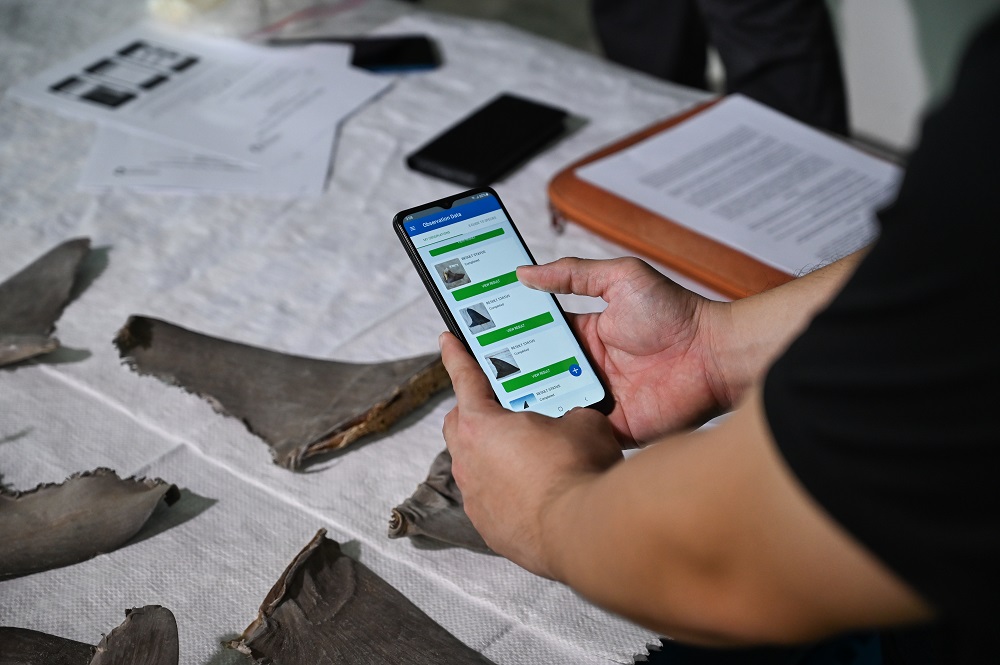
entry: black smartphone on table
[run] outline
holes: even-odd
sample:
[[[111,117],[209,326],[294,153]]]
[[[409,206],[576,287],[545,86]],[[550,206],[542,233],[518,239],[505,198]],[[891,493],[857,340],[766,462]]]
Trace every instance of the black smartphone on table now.
[[[515,411],[535,411],[555,418],[576,407],[589,407],[608,413],[614,402],[572,330],[554,295],[530,289],[517,281],[515,268],[535,262],[495,190],[483,186],[399,212],[392,225],[450,331],[459,338],[481,366],[502,406]]]
[[[467,187],[477,187],[491,184],[540,151],[548,144],[565,132],[568,112],[560,108],[504,92],[467,115],[408,156],[405,161],[410,168]]]
[[[354,47],[352,58],[352,65],[375,72],[398,72],[433,69],[441,64],[440,54],[435,43],[429,37],[422,35],[399,35],[397,36],[375,36],[355,39],[352,43]]]
[[[435,42],[426,35],[416,34],[402,35],[333,37],[275,38],[268,41],[271,46],[292,46],[319,43],[330,43],[347,44],[353,47],[351,62],[353,66],[377,73],[397,73],[433,69],[438,67],[441,63],[440,53]]]

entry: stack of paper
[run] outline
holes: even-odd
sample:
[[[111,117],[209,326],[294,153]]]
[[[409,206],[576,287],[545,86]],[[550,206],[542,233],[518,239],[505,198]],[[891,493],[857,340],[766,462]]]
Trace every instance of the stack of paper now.
[[[875,212],[894,198],[903,169],[741,95],[731,95],[679,124],[576,170],[577,177],[680,225],[795,276],[827,264],[870,244],[878,234]]]
[[[101,124],[80,182],[85,187],[125,186],[187,192],[221,191],[280,197],[318,194],[323,191],[339,122],[388,86],[391,80],[349,66],[351,47],[327,44],[285,49],[268,49],[239,41],[183,33],[162,25],[140,24],[12,88],[10,94],[23,101]]]

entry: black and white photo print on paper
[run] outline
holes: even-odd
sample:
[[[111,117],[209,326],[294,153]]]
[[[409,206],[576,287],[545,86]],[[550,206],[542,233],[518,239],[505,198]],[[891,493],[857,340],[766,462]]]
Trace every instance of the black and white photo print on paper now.
[[[198,63],[199,57],[143,40],[137,40],[128,44],[111,55],[96,60],[76,74],[66,77],[48,87],[50,92],[87,103],[115,109],[131,102],[147,92],[166,84]]]

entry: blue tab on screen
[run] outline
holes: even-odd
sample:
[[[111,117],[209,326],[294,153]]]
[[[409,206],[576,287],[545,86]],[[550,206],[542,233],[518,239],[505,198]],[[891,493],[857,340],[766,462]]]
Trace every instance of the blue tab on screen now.
[[[407,234],[411,237],[439,229],[452,224],[465,221],[500,209],[500,205],[496,197],[491,196],[464,204],[442,212],[438,214],[411,220],[404,222]]]

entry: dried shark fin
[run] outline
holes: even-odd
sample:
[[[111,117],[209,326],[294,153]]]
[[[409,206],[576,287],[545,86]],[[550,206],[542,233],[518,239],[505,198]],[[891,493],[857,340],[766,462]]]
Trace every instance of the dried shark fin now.
[[[368,568],[343,554],[338,543],[325,537],[326,530],[321,529],[307,546],[297,555],[265,598],[257,617],[240,637],[227,645],[251,657],[255,662],[279,665],[321,665],[339,663],[370,665],[389,663],[407,663],[411,665],[466,664],[486,665],[492,662],[458,640]]]
[[[126,620],[102,639],[96,647],[90,665],[133,665],[139,663],[146,665],[177,665],[179,658],[179,648],[178,633],[175,619],[170,610],[160,606],[151,605],[126,611]]]
[[[40,355],[48,354],[60,347],[58,339],[44,335],[16,335],[0,332],[0,366],[9,365]]]
[[[452,461],[450,453],[446,449],[437,455],[431,466],[427,477],[411,496],[393,509],[389,523],[388,536],[392,538],[411,537],[424,538],[485,553],[492,553],[465,513],[462,496],[452,474]]]
[[[9,627],[0,627],[0,665],[89,665],[95,648],[91,645],[28,629]]]
[[[147,521],[162,500],[171,505],[181,496],[177,487],[159,479],[132,478],[120,479],[112,469],[98,468],[93,471],[75,474],[60,484],[44,484],[26,492],[12,492],[0,489],[0,547],[0,579],[33,573],[77,563],[116,549],[133,537]]]
[[[294,470],[308,457],[345,447],[365,435],[382,431],[450,383],[438,354],[378,363],[358,364],[295,356],[207,336],[156,319],[132,316],[114,339],[120,354],[137,373],[152,375],[207,399],[219,411],[241,420],[249,430],[269,444],[275,463]]]
[[[158,606],[147,606],[126,611],[126,620],[102,639],[96,647],[76,641],[22,628],[0,627],[0,665],[132,665],[139,663],[146,665],[177,665],[179,658],[178,632],[173,614],[165,608]]]
[[[90,251],[90,242],[87,237],[67,241],[55,247],[0,285],[0,366],[10,364],[52,351],[59,347],[58,339],[49,337],[70,298],[79,267]]]

